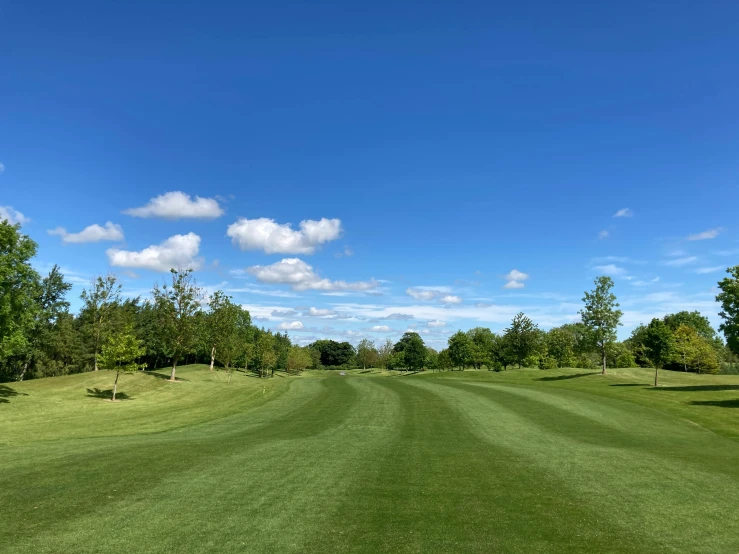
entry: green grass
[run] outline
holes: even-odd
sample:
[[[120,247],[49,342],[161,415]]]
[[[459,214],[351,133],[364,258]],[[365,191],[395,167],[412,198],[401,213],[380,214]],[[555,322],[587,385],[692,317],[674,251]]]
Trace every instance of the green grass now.
[[[646,370],[617,370],[605,377],[582,370],[429,373],[403,376],[377,372],[320,372],[263,380],[237,373],[229,386],[225,372],[210,373],[204,365],[177,370],[183,381],[176,384],[146,373],[120,377],[119,390],[128,397],[115,404],[100,398],[112,384],[112,374],[100,372],[0,386],[0,504],[3,508],[0,551],[13,553],[102,552],[522,552],[674,552],[737,553],[739,545],[739,377],[688,375],[663,371],[661,388],[648,387],[652,374]]]

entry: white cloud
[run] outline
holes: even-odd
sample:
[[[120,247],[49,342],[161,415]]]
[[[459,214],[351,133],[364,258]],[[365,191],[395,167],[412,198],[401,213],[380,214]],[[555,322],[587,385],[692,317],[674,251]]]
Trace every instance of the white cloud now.
[[[392,330],[389,326],[385,325],[376,325],[371,328],[372,331],[377,332],[391,332]]]
[[[406,288],[406,294],[412,297],[417,300],[426,301],[430,301],[438,297],[441,293],[440,291],[431,289],[427,290],[423,290],[419,288]]]
[[[297,258],[285,258],[279,262],[266,266],[253,266],[246,269],[261,282],[272,284],[288,284],[295,290],[342,291],[367,291],[375,288],[380,284],[373,279],[369,281],[350,282],[340,281],[332,281],[326,278],[321,278],[309,264]]]
[[[335,315],[335,311],[328,309],[321,309],[314,307],[310,307],[308,311],[304,315],[315,317],[325,317]]]
[[[598,239],[601,240],[606,238],[609,236],[609,232],[606,230],[601,230],[598,234]]]
[[[442,327],[446,325],[446,321],[436,320],[432,320],[427,322],[427,326],[435,328]]]
[[[633,211],[629,208],[622,208],[615,213],[613,217],[632,217],[633,215]]]
[[[293,230],[290,224],[278,224],[273,219],[265,218],[251,219],[242,218],[228,227],[227,234],[242,251],[251,250],[262,250],[267,254],[281,253],[290,254],[313,254],[319,245],[337,239],[341,234],[341,221],[337,219],[305,220],[300,222],[300,231]]]
[[[444,304],[459,304],[462,302],[462,298],[458,296],[452,295],[447,295],[440,298],[440,302]]]
[[[102,226],[95,224],[89,226],[77,233],[68,233],[65,228],[59,227],[53,230],[47,231],[49,235],[57,235],[62,238],[62,242],[66,244],[73,243],[87,243],[105,241],[124,241],[124,236],[121,226],[108,221]]]
[[[723,266],[715,266],[713,267],[704,267],[696,269],[695,272],[699,274],[707,274],[717,272],[722,270],[726,268]]]
[[[706,240],[716,238],[720,233],[724,231],[724,229],[719,227],[719,228],[710,229],[696,234],[688,235],[687,240],[691,241]]]
[[[196,196],[194,200],[188,195],[180,191],[174,191],[152,198],[145,206],[124,210],[124,214],[142,218],[157,217],[172,220],[184,218],[213,219],[221,216],[224,212],[215,199]]]
[[[504,286],[503,288],[510,289],[517,289],[524,288],[524,283],[518,281],[512,280],[513,281],[508,281]]]
[[[6,220],[13,225],[18,223],[23,224],[29,223],[30,219],[26,217],[20,212],[16,210],[10,206],[0,206],[0,221]]]
[[[504,288],[509,289],[519,289],[525,286],[523,282],[529,278],[529,275],[513,268],[504,278],[508,281],[504,286]]]
[[[612,276],[621,276],[625,274],[626,270],[613,264],[604,265],[596,266],[592,268],[604,274]]]
[[[693,256],[678,258],[664,262],[665,265],[676,267],[680,267],[686,265],[691,264],[697,261],[697,257]]]
[[[0,163],[0,173],[3,173],[5,171],[5,167],[3,163]]]
[[[119,267],[148,269],[153,271],[166,272],[173,268],[188,268],[196,270],[202,266],[203,260],[197,257],[201,238],[192,232],[185,235],[174,235],[158,245],[153,245],[141,251],[127,251],[114,248],[108,249],[106,253],[111,265]]]
[[[294,321],[292,322],[284,322],[278,325],[278,329],[285,330],[302,330],[304,327],[303,323],[299,321]]]

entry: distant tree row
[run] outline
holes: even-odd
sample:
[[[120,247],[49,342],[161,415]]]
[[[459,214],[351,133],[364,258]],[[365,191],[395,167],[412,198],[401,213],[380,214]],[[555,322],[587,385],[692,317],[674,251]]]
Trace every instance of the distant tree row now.
[[[724,343],[705,317],[697,312],[679,312],[637,327],[626,341],[618,342],[615,334],[621,318],[610,277],[597,277],[594,289],[585,293],[580,321],[543,331],[527,316],[519,312],[501,335],[482,327],[454,333],[440,352],[428,347],[418,333],[409,330],[395,343],[388,339],[379,346],[365,338],[355,347],[347,341],[319,340],[305,347],[292,344],[289,336],[253,326],[250,314],[221,290],[206,296],[188,270],[172,270],[170,282],[152,287],[151,300],[124,297],[118,279],[113,275],[98,277],[81,293],[82,309],[73,315],[67,296],[71,288],[57,265],[44,278],[30,265],[38,246],[16,226],[0,220],[0,382],[107,369],[126,371],[171,366],[170,379],[175,380],[179,363],[206,363],[212,371],[221,365],[231,373],[237,368],[266,377],[278,370],[296,373],[305,369],[375,367],[392,370],[437,370],[475,368],[501,371],[513,367],[537,367],[544,369],[560,367],[599,368],[605,373],[608,367],[653,367],[657,371],[662,368],[710,374],[736,364],[739,353],[739,266],[728,269],[728,276],[718,283]]]

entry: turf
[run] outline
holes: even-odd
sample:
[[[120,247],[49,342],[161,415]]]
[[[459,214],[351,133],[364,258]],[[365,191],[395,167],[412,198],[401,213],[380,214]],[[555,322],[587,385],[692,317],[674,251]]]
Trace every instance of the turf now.
[[[121,377],[122,402],[105,401],[112,379],[109,373],[93,373],[0,386],[0,505],[3,509],[0,542],[1,552],[317,552],[674,552],[737,553],[739,546],[739,377],[701,376],[664,372],[660,389],[648,386],[652,374],[645,370],[617,370],[605,377],[580,370],[430,373],[400,376],[377,372],[309,372],[301,376],[262,380],[238,373],[229,385],[225,374],[194,365],[178,370],[179,384],[147,373]]]

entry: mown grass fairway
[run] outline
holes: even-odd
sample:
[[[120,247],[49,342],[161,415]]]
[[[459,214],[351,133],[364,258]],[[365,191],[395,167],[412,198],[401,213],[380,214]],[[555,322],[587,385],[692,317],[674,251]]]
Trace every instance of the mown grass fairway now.
[[[0,507],[0,551],[9,553],[176,552],[670,552],[737,553],[739,545],[739,377],[686,375],[664,372],[660,390],[649,387],[651,371],[621,369],[606,377],[579,370],[432,373],[405,376],[360,372],[321,372],[262,380],[237,374],[229,386],[224,372],[210,373],[202,365],[179,369],[176,385],[148,373],[122,377],[118,389],[129,398],[114,404],[98,398],[113,383],[106,371],[0,386]]]

